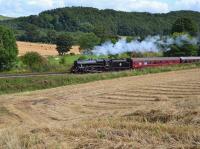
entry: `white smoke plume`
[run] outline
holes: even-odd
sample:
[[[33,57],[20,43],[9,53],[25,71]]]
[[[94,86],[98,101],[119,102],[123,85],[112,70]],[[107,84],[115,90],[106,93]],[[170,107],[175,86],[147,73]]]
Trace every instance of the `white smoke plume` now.
[[[142,52],[140,53],[149,52],[158,52],[166,50],[170,50],[169,47],[170,45],[175,44],[179,46],[183,45],[185,43],[193,44],[193,45],[197,44],[198,41],[197,38],[195,38],[189,37],[186,33],[185,35],[181,35],[174,38],[172,38],[168,36],[160,37],[162,36],[150,36],[146,37],[143,41],[136,40],[130,41],[132,42],[127,42],[126,39],[121,39],[116,43],[114,44],[110,41],[108,41],[99,46],[94,47],[94,48],[92,51],[93,54],[98,55],[107,55],[112,54],[112,55],[125,53],[126,52]]]

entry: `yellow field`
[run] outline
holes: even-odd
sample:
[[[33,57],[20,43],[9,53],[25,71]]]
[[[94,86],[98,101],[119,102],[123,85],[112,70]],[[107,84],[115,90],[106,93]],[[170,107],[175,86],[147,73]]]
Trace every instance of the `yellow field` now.
[[[0,96],[0,148],[18,148],[22,147],[29,148],[99,148],[183,148],[200,148],[200,69],[179,71],[123,78],[111,80],[99,81],[85,84],[62,87],[51,89],[18,94]]]
[[[54,56],[58,55],[58,53],[56,49],[56,45],[50,44],[41,44],[37,43],[25,42],[19,42],[18,40],[17,44],[19,51],[19,56],[21,56],[28,52],[37,52],[44,56]],[[79,46],[73,46],[69,53],[80,54]]]

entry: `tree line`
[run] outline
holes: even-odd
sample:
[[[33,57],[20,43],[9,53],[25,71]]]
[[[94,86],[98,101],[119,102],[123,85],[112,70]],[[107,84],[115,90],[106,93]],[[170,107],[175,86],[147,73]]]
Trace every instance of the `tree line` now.
[[[103,10],[99,10],[95,8],[85,7],[66,7],[42,12],[38,15],[34,15],[27,17],[23,17],[11,20],[4,21],[0,22],[2,24],[14,29],[17,40],[29,41],[36,42],[40,42],[55,43],[55,37],[61,35],[59,34],[68,33],[74,37],[74,42],[78,43],[80,37],[88,33],[93,33],[103,42],[107,39],[111,39],[115,40],[119,36],[136,36],[145,37],[148,35],[167,35],[171,34],[172,25],[178,18],[183,17],[189,18],[195,22],[199,28],[200,24],[200,13],[191,11],[176,11],[165,14],[155,14],[147,13],[131,12],[127,12],[117,11],[109,9]]]

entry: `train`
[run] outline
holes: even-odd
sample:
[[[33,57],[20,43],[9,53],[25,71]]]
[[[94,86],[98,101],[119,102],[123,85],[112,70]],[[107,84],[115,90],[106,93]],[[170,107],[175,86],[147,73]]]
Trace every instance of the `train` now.
[[[94,60],[94,59],[83,60],[79,60],[75,61],[73,66],[71,70],[72,73],[97,73],[113,71],[119,71],[133,69],[138,69],[150,67],[157,67],[162,66],[175,65],[185,63],[196,63],[200,62],[200,57],[153,57],[151,58],[137,58],[117,59],[98,59]]]

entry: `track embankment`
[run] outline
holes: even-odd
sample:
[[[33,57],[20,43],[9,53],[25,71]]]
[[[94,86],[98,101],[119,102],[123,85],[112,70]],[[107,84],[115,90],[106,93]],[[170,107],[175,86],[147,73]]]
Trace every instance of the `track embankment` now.
[[[0,74],[0,80],[2,77],[2,79],[17,78],[25,78],[32,77],[47,76],[56,76],[63,75],[67,74],[67,72],[63,72],[61,73],[32,73],[18,74]]]

